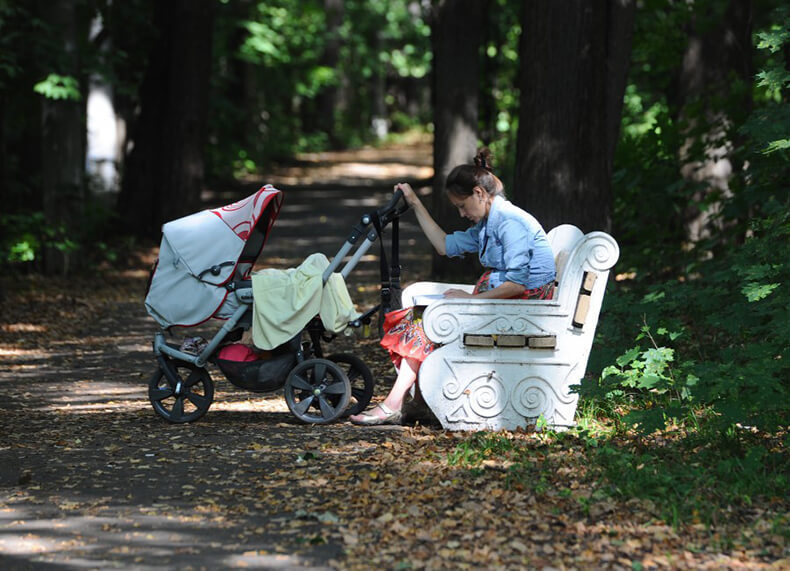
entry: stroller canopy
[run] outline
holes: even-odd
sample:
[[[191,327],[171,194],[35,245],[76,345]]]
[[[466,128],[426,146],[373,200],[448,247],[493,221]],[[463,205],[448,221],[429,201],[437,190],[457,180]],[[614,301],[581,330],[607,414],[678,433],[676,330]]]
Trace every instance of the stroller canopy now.
[[[249,197],[221,208],[206,210],[164,224],[159,256],[151,280],[145,302],[149,314],[163,327],[196,325],[213,317],[224,303],[228,293],[225,285],[235,279],[247,279],[282,205],[282,193],[270,185],[266,185]]]

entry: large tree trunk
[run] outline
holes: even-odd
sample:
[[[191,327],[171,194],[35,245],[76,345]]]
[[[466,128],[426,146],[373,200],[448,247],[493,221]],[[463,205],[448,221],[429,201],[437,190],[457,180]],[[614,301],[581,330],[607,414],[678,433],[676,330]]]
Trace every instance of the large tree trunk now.
[[[460,164],[470,164],[476,152],[477,136],[480,50],[483,36],[483,3],[478,0],[444,0],[438,3],[433,22],[434,85],[434,169],[432,211],[434,218],[445,231],[449,232],[467,227],[445,196],[445,180],[451,169]],[[477,257],[467,257],[468,262],[462,265],[454,264],[446,257],[435,255],[433,262],[433,275],[438,279],[471,270]]]
[[[155,3],[159,37],[152,52],[141,93],[141,114],[131,133],[131,150],[124,165],[126,169],[120,199],[120,211],[125,220],[127,229],[137,235],[155,237],[159,235],[161,224],[199,209],[204,170],[202,154],[207,114],[213,17],[213,0],[171,0]]]
[[[634,0],[610,0],[604,1],[570,0],[563,2],[536,0],[525,4],[520,52],[521,92],[516,174],[512,200],[535,215],[547,229],[562,223],[573,223],[585,231],[610,229],[612,203],[610,186],[614,150],[618,136],[624,90],[630,56],[634,11]]]
[[[77,101],[68,99],[45,99],[42,104],[42,131],[41,184],[43,191],[43,209],[47,228],[55,243],[47,246],[44,252],[44,268],[47,273],[68,273],[77,258],[67,242],[74,241],[80,227],[84,203],[84,172],[86,124],[85,117],[85,97]],[[60,36],[62,75],[78,76],[80,66],[79,58],[80,28],[74,3],[68,0],[60,0],[52,3],[45,13],[52,34]]]
[[[694,17],[690,23],[688,41],[678,79],[677,93],[679,98],[676,111],[686,139],[680,149],[681,173],[689,184],[690,202],[684,213],[684,224],[688,243],[691,248],[702,240],[710,238],[722,228],[721,212],[722,200],[731,196],[729,180],[736,167],[731,156],[734,148],[734,131],[743,121],[751,108],[751,91],[748,87],[752,81],[751,40],[752,0],[730,0],[726,6],[718,6],[719,14],[710,9]]]
[[[326,15],[326,42],[321,64],[338,72],[338,68],[341,43],[340,30],[344,16],[344,0],[324,0],[324,8]],[[338,100],[338,86],[341,78],[336,77],[336,82],[332,85],[323,88],[317,97],[318,121],[320,130],[327,133],[330,142],[333,147],[339,147],[340,143],[335,133],[335,116]]]

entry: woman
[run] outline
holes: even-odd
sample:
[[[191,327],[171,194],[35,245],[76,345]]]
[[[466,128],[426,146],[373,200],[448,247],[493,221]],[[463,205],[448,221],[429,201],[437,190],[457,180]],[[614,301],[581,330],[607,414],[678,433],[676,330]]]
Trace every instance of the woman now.
[[[403,192],[404,198],[414,210],[421,228],[439,254],[453,257],[472,252],[478,253],[481,263],[486,270],[471,294],[459,289],[448,289],[443,296],[452,298],[497,299],[552,299],[556,274],[554,257],[545,232],[536,219],[504,198],[502,182],[490,170],[490,151],[483,149],[475,156],[474,165],[456,166],[447,177],[446,190],[449,199],[461,215],[475,224],[466,231],[447,235],[433,219],[410,186],[402,183],[394,188]],[[363,413],[349,417],[356,425],[400,424],[404,397],[417,380],[420,364],[437,347],[425,336],[419,310],[407,308],[387,314],[381,343],[389,352],[399,372],[393,387],[383,402]]]

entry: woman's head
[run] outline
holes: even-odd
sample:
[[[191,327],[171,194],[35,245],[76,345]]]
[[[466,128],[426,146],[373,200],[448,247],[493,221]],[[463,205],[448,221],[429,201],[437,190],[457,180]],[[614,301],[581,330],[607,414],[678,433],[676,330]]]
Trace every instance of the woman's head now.
[[[474,194],[475,187],[479,187],[487,194],[492,197],[503,194],[503,185],[501,181],[492,171],[492,153],[486,148],[482,148],[475,157],[473,165],[465,164],[454,167],[446,179],[446,192],[458,198],[465,198]]]
[[[460,165],[454,168],[447,177],[446,188],[450,202],[458,209],[460,215],[476,223],[487,216],[494,197],[503,194],[503,184],[491,171],[491,154],[489,150],[484,148],[479,151],[474,159],[474,165]]]

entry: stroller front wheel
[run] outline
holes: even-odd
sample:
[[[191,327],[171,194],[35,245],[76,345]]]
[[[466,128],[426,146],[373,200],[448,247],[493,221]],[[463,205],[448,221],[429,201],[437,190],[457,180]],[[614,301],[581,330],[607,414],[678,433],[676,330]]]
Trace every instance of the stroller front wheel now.
[[[207,370],[190,363],[169,359],[164,359],[163,366],[168,367],[175,381],[171,380],[161,366],[156,371],[149,382],[148,393],[149,399],[155,411],[162,417],[172,423],[187,423],[197,420],[205,414],[213,401],[214,389],[214,384]]]
[[[341,416],[348,406],[351,396],[351,384],[344,371],[336,364],[329,360],[316,358],[306,360],[300,363],[289,373],[284,386],[285,400],[292,413],[300,420],[307,423],[324,424],[332,422]]]

